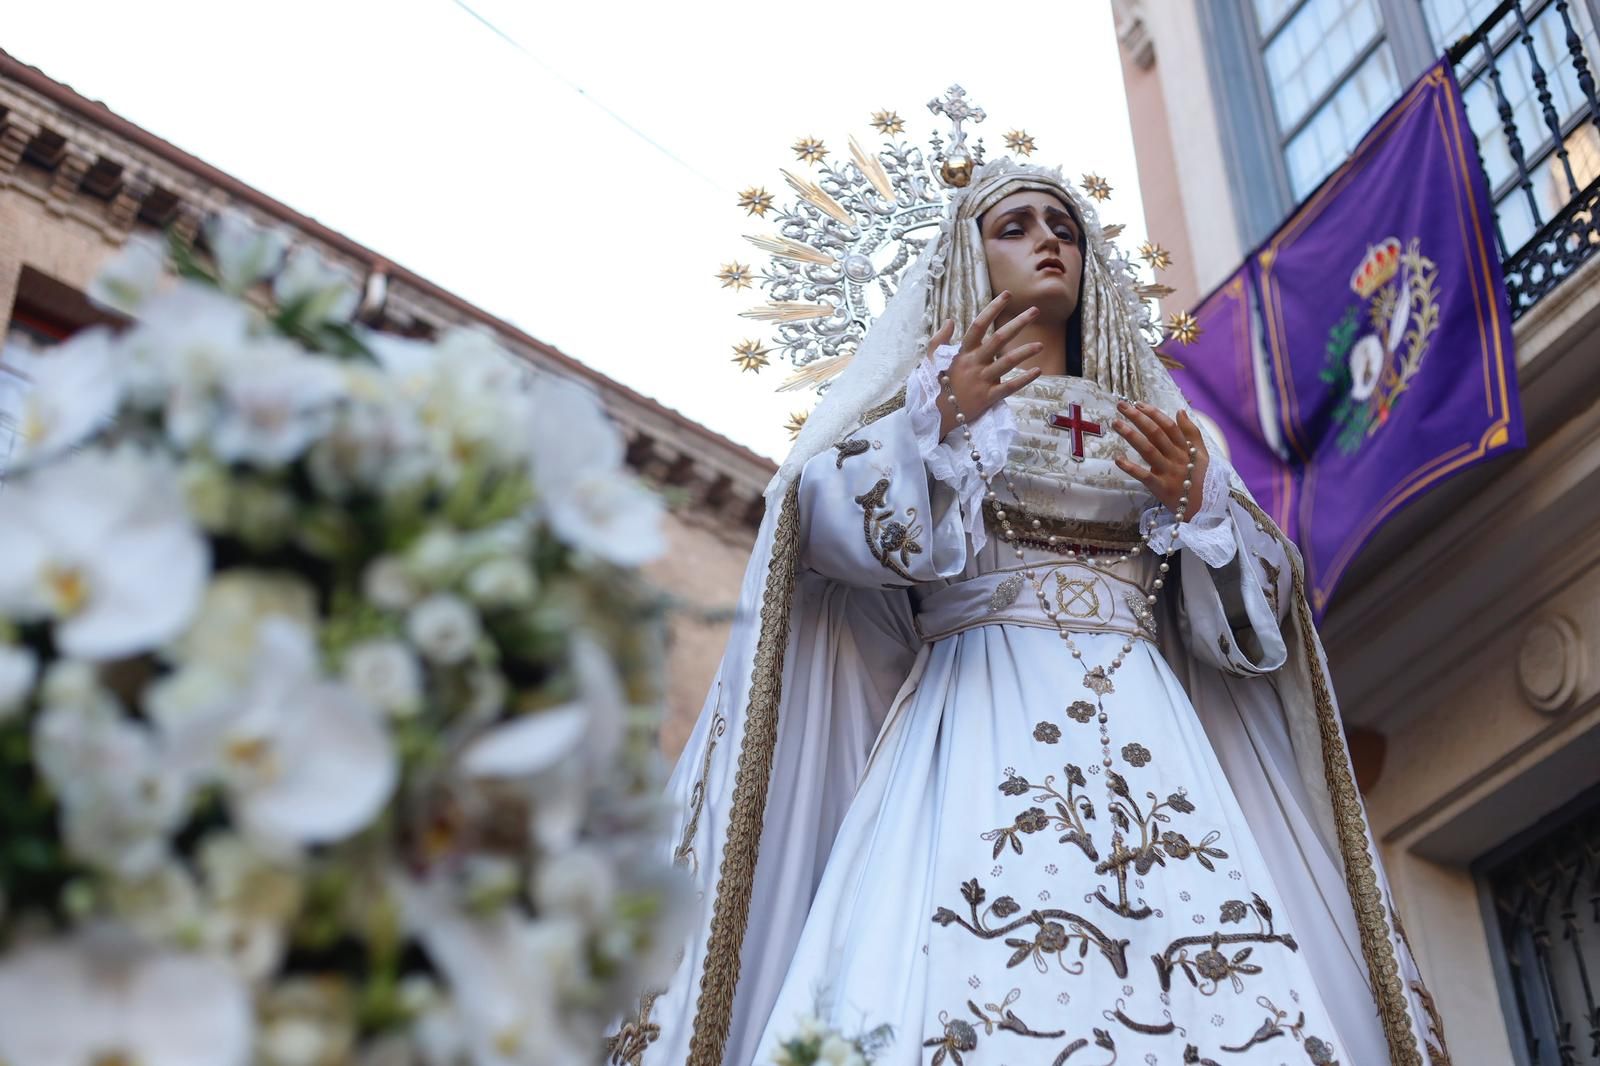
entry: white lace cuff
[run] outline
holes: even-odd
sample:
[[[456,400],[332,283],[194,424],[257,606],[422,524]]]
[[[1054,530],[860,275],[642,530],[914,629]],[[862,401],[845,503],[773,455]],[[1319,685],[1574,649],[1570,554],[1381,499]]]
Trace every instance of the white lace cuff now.
[[[920,360],[907,380],[905,405],[920,453],[930,476],[950,487],[957,495],[965,528],[975,552],[983,547],[987,539],[983,523],[982,508],[986,486],[971,459],[964,434],[952,432],[948,440],[940,440],[941,415],[937,404],[941,389],[937,376],[949,367],[960,346],[952,344],[935,349],[932,360]],[[984,470],[994,476],[1007,460],[1018,427],[1008,405],[1002,402],[994,405],[969,424],[973,447],[979,452]]]
[[[1238,548],[1230,516],[1229,505],[1232,470],[1230,465],[1212,448],[1203,484],[1201,506],[1192,518],[1180,525],[1172,512],[1159,504],[1147,509],[1142,518],[1143,528],[1151,530],[1148,544],[1155,553],[1163,555],[1181,548],[1187,548],[1211,568],[1219,568],[1231,561]]]

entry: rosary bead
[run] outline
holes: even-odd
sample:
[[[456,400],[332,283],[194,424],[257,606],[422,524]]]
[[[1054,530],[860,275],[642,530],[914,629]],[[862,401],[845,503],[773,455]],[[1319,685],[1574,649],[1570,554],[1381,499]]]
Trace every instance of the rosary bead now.
[[[1153,588],[1158,591],[1164,587],[1164,582],[1158,578],[1153,583]]]
[[[1185,491],[1189,490],[1192,486],[1192,481],[1187,478],[1183,481],[1182,486]]]
[[[1082,655],[1081,650],[1074,648],[1072,650],[1072,654],[1075,659],[1081,659]]]
[[[1040,519],[1036,518],[1031,521],[1031,525],[1035,530],[1042,528],[1042,522]]]
[[[1132,642],[1128,642],[1124,644],[1122,649],[1124,653],[1130,653],[1134,650],[1134,646]]]
[[[1159,566],[1159,573],[1166,574],[1170,569],[1169,564],[1163,561]]]
[[[1113,760],[1109,757],[1103,758],[1103,764],[1106,768],[1110,768],[1113,764]]]
[[[1149,594],[1146,598],[1147,603],[1153,606],[1157,601],[1157,597],[1153,594]]]
[[[1108,721],[1108,716],[1105,712],[1101,712],[1098,716],[1098,720],[1100,724],[1106,724]]]
[[[966,420],[966,416],[960,413],[956,413],[955,419],[958,424],[965,424]]]

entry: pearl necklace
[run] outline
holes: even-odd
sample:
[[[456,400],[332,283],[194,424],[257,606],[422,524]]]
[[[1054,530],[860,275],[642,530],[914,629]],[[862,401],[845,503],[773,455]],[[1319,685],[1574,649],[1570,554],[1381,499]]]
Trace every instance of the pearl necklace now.
[[[1055,624],[1058,634],[1074,659],[1082,666],[1083,656],[1062,617],[1063,612],[1050,603],[1036,568],[1026,564],[1026,556],[1004,507],[991,483],[996,473],[1004,480],[1010,494],[1020,509],[1022,502],[1005,464],[995,473],[986,472],[966,418],[960,408],[946,370],[939,377],[980,479],[985,487],[985,501],[992,505],[994,514],[1001,526],[1001,539],[1011,545],[1018,561],[1024,563],[1023,573],[1033,586],[1042,611]],[[1112,766],[1107,714],[1102,697],[1113,690],[1110,678],[1124,663],[1123,657],[1135,649],[1131,639],[1124,642],[1108,669],[1100,666],[1086,669],[1083,685],[1095,694],[1103,765],[1108,771]],[[1138,549],[1117,555],[1109,564],[1096,564],[1093,554],[1068,547],[1065,552],[1067,560],[1109,573],[1115,567],[1136,558]],[[1175,516],[1177,523],[1182,524],[1187,511],[1198,448],[1186,440],[1188,463]],[[1173,550],[1170,546],[1159,566],[1159,572],[1145,598],[1146,608],[1153,608],[1170,568],[1169,560]],[[1150,529],[1141,529],[1141,547],[1149,547]],[[1053,534],[1046,537],[1047,545],[1055,548],[1060,538]],[[1041,519],[1033,518],[1032,525],[1036,531],[1042,527]],[[1114,838],[1120,844],[1119,832]]]

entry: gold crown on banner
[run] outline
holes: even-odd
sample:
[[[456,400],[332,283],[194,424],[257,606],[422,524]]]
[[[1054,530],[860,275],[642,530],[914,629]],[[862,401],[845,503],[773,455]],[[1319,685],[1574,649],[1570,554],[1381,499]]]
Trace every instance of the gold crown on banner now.
[[[986,158],[982,138],[968,145],[969,126],[985,122],[988,117],[957,84],[927,104],[929,111],[948,120],[948,130],[931,134],[924,146],[905,140],[906,121],[892,109],[873,112],[870,124],[883,141],[873,151],[856,136],[847,137],[847,155],[834,155],[823,140],[813,135],[797,138],[790,150],[809,171],[781,170],[782,179],[794,198],[784,207],[765,186],[750,186],[739,193],[737,203],[748,216],[775,223],[778,232],[746,235],[746,239],[770,258],[759,271],[734,258],[715,274],[722,287],[737,291],[758,285],[766,300],[740,313],[743,318],[771,325],[774,335],[767,341],[747,337],[733,346],[732,361],[744,372],[761,372],[776,355],[796,368],[777,391],[822,390],[846,365],[870,327],[897,290],[901,276],[937,232],[951,194],[967,185]],[[1003,135],[1008,152],[1026,157],[1036,150],[1035,138],[1017,127]],[[1170,266],[1170,254],[1148,241],[1137,254],[1153,272]],[[1097,202],[1109,199],[1112,190],[1105,178],[1086,173],[1080,187]],[[1148,303],[1171,293],[1168,287],[1152,283],[1134,285],[1139,297]],[[797,433],[805,415],[797,411],[790,419],[790,433]],[[1106,239],[1116,238],[1122,226],[1104,226]],[[1154,325],[1153,345],[1162,339],[1160,325]]]
[[[1362,299],[1368,299],[1380,288],[1395,276],[1398,271],[1401,255],[1401,242],[1395,237],[1390,237],[1369,248],[1367,254],[1351,276],[1350,286]]]

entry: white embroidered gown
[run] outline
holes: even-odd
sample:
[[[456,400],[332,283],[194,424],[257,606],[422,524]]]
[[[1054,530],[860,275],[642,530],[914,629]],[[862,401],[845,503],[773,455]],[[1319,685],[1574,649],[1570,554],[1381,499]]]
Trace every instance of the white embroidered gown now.
[[[848,1034],[888,1023],[896,1033],[882,1066],[961,1064],[1373,1064],[1388,1061],[1362,965],[1322,903],[1343,893],[1326,858],[1273,854],[1288,836],[1258,841],[1163,645],[1231,674],[1267,674],[1285,660],[1275,612],[1288,597],[1289,566],[1278,545],[1227,499],[1226,462],[1218,457],[1193,522],[1157,531],[1153,544],[1178,548],[1161,597],[1182,597],[1176,613],[1144,603],[1161,560],[1149,550],[1105,573],[1038,544],[1025,549],[1048,599],[1066,616],[1081,662],[1044,615],[1012,549],[991,532],[975,554],[967,533],[979,529],[979,487],[964,449],[940,443],[926,378],[910,387],[907,404],[808,463],[801,482],[802,565],[843,584],[910,586],[923,648],[892,706],[836,837],[754,1061],[767,1064],[800,1015],[816,1013]],[[1113,465],[1115,399],[1079,378],[1041,378],[1007,402],[1016,427],[1009,465],[1023,504],[1007,499],[1013,524],[1029,536],[1098,545],[1134,544],[1152,499]],[[1074,433],[1050,423],[1074,403],[1086,423],[1082,462],[1072,457]],[[1156,618],[1181,618],[1182,640],[1156,630]],[[998,415],[979,434],[991,448]]]

